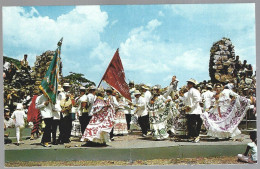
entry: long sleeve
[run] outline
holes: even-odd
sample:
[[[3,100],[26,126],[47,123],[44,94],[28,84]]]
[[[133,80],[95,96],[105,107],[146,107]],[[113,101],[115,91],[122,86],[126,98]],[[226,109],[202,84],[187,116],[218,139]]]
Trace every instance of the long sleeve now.
[[[196,107],[199,102],[201,102],[201,98],[200,94],[197,90],[193,90],[192,92],[193,98],[193,102],[191,104],[191,108],[192,108]]]
[[[37,98],[35,102],[36,103],[35,108],[37,109],[41,109],[45,107],[47,107],[43,104],[45,103],[43,99],[43,95],[42,95],[38,97]]]

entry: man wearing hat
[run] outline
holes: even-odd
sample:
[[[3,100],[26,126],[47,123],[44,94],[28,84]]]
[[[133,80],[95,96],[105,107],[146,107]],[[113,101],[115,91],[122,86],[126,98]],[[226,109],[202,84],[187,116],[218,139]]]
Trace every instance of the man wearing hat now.
[[[202,114],[202,110],[200,106],[201,99],[200,92],[196,89],[194,88],[197,83],[197,81],[193,79],[191,79],[187,81],[187,89],[188,87],[187,97],[185,100],[185,111],[187,115],[187,121],[188,137],[194,138],[193,142],[197,143],[200,139],[199,135],[200,133],[202,123],[202,119],[200,118],[200,114]]]
[[[36,103],[35,108],[40,110],[41,115],[43,120],[44,120],[45,125],[44,132],[41,142],[42,143],[44,147],[50,147],[49,143],[51,142],[51,129],[53,121],[53,106],[51,102],[50,102],[48,97],[47,97],[44,93],[36,98],[35,105]]]
[[[92,107],[93,107],[94,102],[96,99],[96,87],[92,85],[92,86],[89,87],[89,91],[87,97],[86,95],[86,100],[87,104],[86,107],[86,111],[88,115],[87,116],[86,122],[86,126],[88,125],[92,117],[93,113]]]
[[[82,136],[84,132],[88,123],[87,124],[88,117],[88,113],[86,107],[87,109],[87,95],[85,94],[86,92],[86,88],[82,86],[80,88],[80,95],[79,97],[75,99],[77,107],[77,114],[79,118],[79,121],[81,126],[81,130]]]
[[[129,113],[124,114],[126,115],[127,126],[128,130],[130,130],[130,126],[131,118],[134,113],[134,111],[132,107],[130,105],[130,108],[128,112]],[[134,94],[136,89],[134,83],[134,81],[130,81],[129,84],[129,92],[131,96],[131,99],[132,101],[135,100],[135,96]],[[131,103],[128,104],[131,105]]]
[[[142,136],[145,137],[147,136],[147,133],[149,125],[149,120],[147,108],[147,104],[145,98],[141,96],[141,93],[137,90],[134,95],[135,95],[134,105],[136,108],[135,114],[137,114],[138,118],[138,122],[141,128],[142,132]]]
[[[72,127],[72,118],[70,114],[71,114],[72,104],[73,95],[70,92],[71,85],[68,83],[64,83],[63,86],[64,91],[60,93],[58,97],[60,98],[60,104],[62,111],[61,109],[60,120],[60,126],[59,124],[60,134],[57,143],[60,144],[68,143],[70,142],[70,138]]]
[[[204,111],[208,111],[211,105],[211,101],[214,94],[212,91],[212,87],[211,85],[207,85],[207,89],[204,93],[203,92],[201,96],[204,103]]]

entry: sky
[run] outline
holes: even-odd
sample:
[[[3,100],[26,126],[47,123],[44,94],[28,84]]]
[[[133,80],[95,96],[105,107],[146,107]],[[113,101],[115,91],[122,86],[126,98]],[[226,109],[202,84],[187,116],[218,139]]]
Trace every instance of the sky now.
[[[24,53],[28,54],[29,65],[33,66],[37,56],[48,50],[55,50],[57,47],[57,43],[63,36],[63,43],[61,51],[61,57],[63,64],[63,75],[66,76],[70,72],[83,73],[86,78],[98,84],[115,52],[119,47],[119,52],[125,72],[127,84],[131,79],[138,83],[144,83],[151,86],[159,84],[163,87],[168,86],[173,75],[176,75],[179,82],[179,87],[186,84],[186,81],[193,78],[200,82],[204,80],[210,80],[208,69],[210,54],[210,49],[214,43],[220,40],[224,37],[230,38],[235,48],[236,55],[239,55],[241,60],[246,60],[256,68],[255,19],[255,4],[251,3],[237,4],[173,4],[169,5],[165,4],[161,5],[104,5],[98,6],[94,5],[84,6],[29,6],[3,7],[3,55],[22,60]]]

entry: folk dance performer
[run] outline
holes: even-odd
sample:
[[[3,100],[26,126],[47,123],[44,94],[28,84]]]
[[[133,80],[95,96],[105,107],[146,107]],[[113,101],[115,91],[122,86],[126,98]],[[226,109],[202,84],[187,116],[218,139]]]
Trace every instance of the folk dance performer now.
[[[166,110],[166,105],[169,101],[170,100],[165,100],[163,96],[160,96],[160,92],[158,87],[154,86],[152,92],[152,97],[148,105],[147,104],[147,109],[149,113],[150,129],[151,127],[152,133],[152,138],[156,140],[162,140],[168,138],[169,134],[167,133],[167,129],[166,124],[167,126],[168,112],[164,110]]]
[[[200,117],[201,113],[202,115],[202,110],[200,106],[201,99],[200,92],[196,89],[194,88],[197,83],[197,81],[193,79],[191,79],[186,82],[188,82],[187,85],[188,91],[185,100],[185,111],[187,115],[187,121],[188,137],[195,139],[192,141],[195,143],[196,143],[200,141],[200,137],[199,136],[202,124],[202,120]]]
[[[135,111],[132,105],[132,103],[129,103],[129,106],[128,113],[126,113],[126,117],[127,125],[128,130],[132,129],[130,128],[136,128],[134,127],[135,125],[136,124],[131,125],[131,123],[136,123],[132,120],[134,120],[134,116],[133,115]],[[134,94],[136,89],[134,83],[134,81],[130,81],[129,84],[129,92],[131,96],[131,97],[132,102],[135,98],[135,95]]]
[[[203,105],[203,111],[208,111],[211,106],[211,104],[212,98],[214,94],[211,90],[212,90],[212,86],[211,85],[207,85],[207,91],[201,94],[202,100],[204,104],[203,103],[204,107]]]
[[[87,141],[86,145],[88,145],[88,143],[94,143],[104,145],[110,140],[109,135],[111,132],[114,124],[115,110],[113,106],[108,99],[107,103],[104,99],[104,96],[102,91],[100,90],[102,89],[98,89],[97,96],[97,97],[93,105],[93,115],[89,123],[86,128],[84,133],[81,139],[81,141]],[[112,96],[112,89],[108,89],[111,94]]]
[[[114,127],[113,134],[116,135],[124,135],[128,134],[127,124],[126,120],[126,116],[125,113],[128,113],[128,103],[124,97],[122,96],[117,92],[116,94],[116,98],[118,102],[118,108],[115,115]]]
[[[223,91],[222,90],[222,86],[220,85],[216,85],[216,93],[213,97],[213,104],[209,110],[201,115],[201,117],[207,130],[208,130],[207,135],[210,136],[218,138],[227,138],[234,137],[240,134],[241,132],[238,128],[239,123],[242,121],[250,105],[250,100],[237,94],[230,89],[231,86],[227,85]]]
[[[138,116],[138,122],[141,128],[142,132],[142,136],[145,137],[147,136],[147,134],[149,126],[149,119],[148,114],[146,101],[144,97],[140,95],[142,94],[137,90],[135,93],[135,100],[133,100],[134,104],[134,108],[135,106],[136,108],[135,114]]]
[[[93,107],[94,101],[95,101],[97,96],[96,95],[96,87],[92,85],[92,86],[89,87],[89,89],[88,93],[86,97],[86,104],[87,102],[85,109],[86,107],[86,111],[88,115],[87,116],[86,122],[86,126],[88,125],[92,117],[93,113]]]
[[[70,94],[70,87],[71,87],[69,83],[64,83],[63,86],[64,91],[59,94],[61,96],[59,96],[61,100],[60,103],[61,108],[62,108],[60,116],[60,124],[59,128],[60,130],[60,134],[58,140],[58,144],[70,143],[70,139],[72,126],[72,119],[71,114],[72,104],[72,100],[74,99],[72,94]]]
[[[87,104],[87,95],[85,94],[86,90],[86,88],[82,86],[80,88],[80,96],[77,98],[75,100],[77,107],[77,115],[79,118],[79,119],[81,130],[82,136],[85,130],[87,125],[88,113],[86,108]]]
[[[51,129],[53,121],[53,106],[51,102],[50,102],[48,97],[43,94],[39,96],[36,99],[35,104],[36,102],[35,108],[40,110],[41,115],[43,120],[45,124],[45,126],[43,136],[41,142],[41,144],[45,147],[50,147],[49,143],[51,142]]]
[[[113,96],[113,90],[110,86],[107,90],[106,88],[106,92],[107,96],[105,98],[106,103],[111,106],[114,112],[113,125],[114,125],[115,115],[115,114],[117,110],[119,105],[115,96]],[[114,141],[114,137],[113,132],[114,126],[113,127],[110,133],[110,140],[113,141]]]

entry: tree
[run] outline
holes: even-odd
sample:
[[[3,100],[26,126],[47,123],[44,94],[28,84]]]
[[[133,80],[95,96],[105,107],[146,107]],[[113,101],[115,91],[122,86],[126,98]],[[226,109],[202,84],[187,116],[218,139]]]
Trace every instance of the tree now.
[[[87,88],[88,87],[92,85],[95,85],[95,83],[89,80],[84,77],[84,74],[71,72],[70,73],[68,76],[63,77],[64,81],[67,81],[72,84],[82,85]]]

